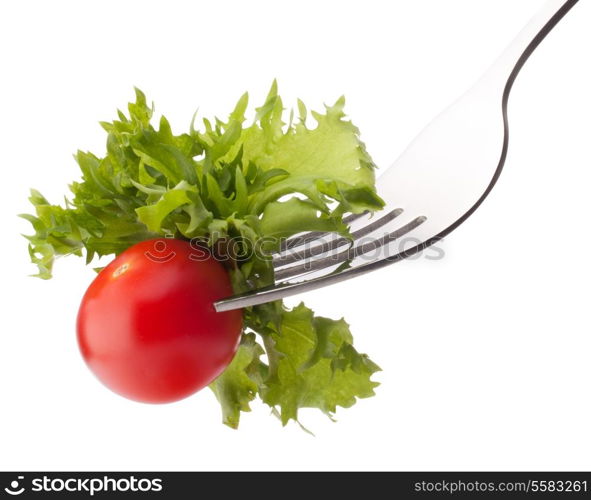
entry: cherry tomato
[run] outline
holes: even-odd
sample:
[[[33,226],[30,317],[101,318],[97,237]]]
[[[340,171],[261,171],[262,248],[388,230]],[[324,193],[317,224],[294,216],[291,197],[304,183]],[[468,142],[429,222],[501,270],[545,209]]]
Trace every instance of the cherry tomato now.
[[[242,315],[240,311],[216,313],[213,306],[214,301],[233,294],[228,273],[221,264],[204,251],[196,250],[187,241],[161,238],[138,243],[121,254],[99,273],[84,295],[77,318],[77,334],[80,350],[88,366],[103,384],[118,394],[137,401],[153,403],[164,403],[179,400],[206,386],[222,372],[232,359],[237,348],[242,329]]]

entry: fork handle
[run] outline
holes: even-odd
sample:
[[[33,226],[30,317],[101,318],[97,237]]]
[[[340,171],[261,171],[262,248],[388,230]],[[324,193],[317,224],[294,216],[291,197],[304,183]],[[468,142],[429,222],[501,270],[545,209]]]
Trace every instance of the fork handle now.
[[[515,78],[531,54],[545,37],[579,0],[548,0],[544,6],[521,31],[490,68],[483,76],[480,83],[486,83],[495,86],[505,81],[511,86]]]

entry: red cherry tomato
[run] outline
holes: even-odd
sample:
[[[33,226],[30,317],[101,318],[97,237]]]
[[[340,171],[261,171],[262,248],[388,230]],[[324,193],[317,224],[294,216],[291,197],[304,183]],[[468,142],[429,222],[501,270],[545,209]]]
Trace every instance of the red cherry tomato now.
[[[234,356],[242,330],[242,315],[240,311],[216,313],[213,306],[214,301],[233,294],[228,273],[221,264],[203,251],[194,250],[187,241],[168,239],[155,239],[134,245],[121,254],[99,273],[84,295],[78,314],[77,333],[80,350],[89,367],[102,383],[118,394],[140,402],[163,403],[179,400],[206,386],[222,372]]]

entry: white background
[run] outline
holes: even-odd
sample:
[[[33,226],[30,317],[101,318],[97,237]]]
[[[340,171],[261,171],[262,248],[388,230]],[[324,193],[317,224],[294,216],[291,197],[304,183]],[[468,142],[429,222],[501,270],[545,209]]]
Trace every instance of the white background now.
[[[377,163],[385,168],[433,116],[470,86],[543,3],[539,0],[297,1],[166,1],[23,1],[0,4],[0,82],[2,319],[0,337],[0,469],[275,470],[520,470],[591,469],[591,404],[589,399],[591,338],[589,313],[591,145],[590,0],[582,0],[534,54],[517,81],[510,102],[511,142],[505,173],[485,205],[444,243],[445,260],[404,262],[370,276],[306,295],[306,302],[319,313],[349,320],[359,349],[370,354],[383,368],[376,397],[337,413],[338,424],[313,411],[302,411],[301,421],[317,435],[308,436],[294,424],[284,427],[259,403],[243,418],[239,432],[221,425],[218,403],[207,389],[177,404],[154,406],[130,402],[105,390],[84,366],[75,342],[74,321],[80,298],[94,273],[76,258],[58,261],[53,281],[33,280],[22,233],[31,231],[15,214],[28,211],[28,187],[36,187],[56,203],[79,173],[71,156],[78,148],[102,154],[105,136],[96,122],[109,119],[132,98],[132,85],[140,86],[180,132],[199,106],[201,116],[227,113],[244,89],[258,105],[275,76],[287,103],[294,104],[297,96],[317,108],[345,93],[347,109]]]

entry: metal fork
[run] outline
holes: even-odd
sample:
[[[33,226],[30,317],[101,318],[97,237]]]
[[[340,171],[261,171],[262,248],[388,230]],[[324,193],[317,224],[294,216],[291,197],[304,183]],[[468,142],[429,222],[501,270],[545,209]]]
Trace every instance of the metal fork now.
[[[220,312],[264,303],[336,283],[376,270],[414,255],[441,240],[469,218],[491,192],[501,173],[507,155],[509,134],[507,112],[508,98],[516,77],[529,57],[547,35],[579,0],[549,0],[475,86],[430,123],[413,141],[395,163],[380,176],[377,183],[378,192],[386,202],[386,209],[372,217],[368,214],[351,215],[345,220],[349,225],[353,240],[326,233],[308,233],[288,240],[274,257],[275,284],[215,302],[216,311]]]

